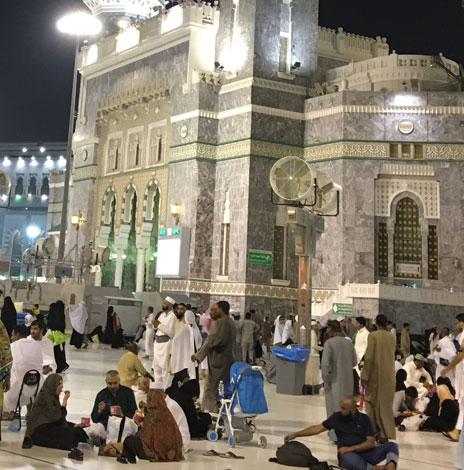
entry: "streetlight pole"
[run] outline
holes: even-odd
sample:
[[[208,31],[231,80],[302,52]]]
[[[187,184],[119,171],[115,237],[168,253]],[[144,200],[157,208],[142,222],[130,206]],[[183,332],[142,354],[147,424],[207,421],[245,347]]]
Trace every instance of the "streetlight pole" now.
[[[77,82],[77,71],[79,55],[79,37],[77,34],[75,42],[75,51],[73,75],[73,79],[71,101],[71,105],[69,117],[68,138],[67,145],[66,162],[64,186],[60,230],[58,252],[58,262],[61,263],[64,257],[65,241],[67,226],[67,219],[68,205],[72,155],[72,142],[74,129],[75,109]],[[56,281],[61,282],[61,276]]]

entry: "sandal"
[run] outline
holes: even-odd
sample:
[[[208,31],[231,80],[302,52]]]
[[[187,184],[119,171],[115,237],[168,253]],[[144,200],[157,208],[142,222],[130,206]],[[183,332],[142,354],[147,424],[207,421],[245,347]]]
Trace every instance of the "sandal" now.
[[[211,456],[220,457],[224,454],[221,454],[212,449],[202,454],[204,456]]]
[[[239,456],[234,453],[230,451],[227,452],[223,454],[219,454],[220,457],[230,459],[245,459],[245,457],[243,456]]]
[[[84,456],[82,451],[81,451],[77,448],[72,448],[70,453],[68,454],[68,458],[78,461],[82,461],[84,460]]]
[[[450,432],[442,432],[443,436],[444,436],[453,442],[459,442],[459,439],[456,439],[452,437],[449,433]]]

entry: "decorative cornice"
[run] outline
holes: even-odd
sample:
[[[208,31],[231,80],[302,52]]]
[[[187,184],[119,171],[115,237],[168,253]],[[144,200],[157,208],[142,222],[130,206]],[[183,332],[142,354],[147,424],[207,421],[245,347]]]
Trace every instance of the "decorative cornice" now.
[[[93,137],[82,139],[81,139],[76,135],[78,134],[74,134],[72,143],[72,147],[74,152],[78,149],[85,146],[96,145],[99,143],[100,139],[99,137]]]
[[[73,178],[73,182],[74,182],[91,179],[96,179],[97,175],[97,166],[95,165],[88,165],[88,166],[77,168],[74,169]]]
[[[339,142],[331,143],[324,145],[320,145],[304,148],[304,156],[305,160],[312,161],[331,159],[335,159],[343,157],[354,157],[377,158],[388,158],[388,143],[374,142],[359,142],[341,141]]]
[[[231,83],[223,85],[220,90],[218,94],[224,94],[236,91],[241,89],[248,88],[252,86],[284,92],[296,94],[303,96],[308,96],[309,92],[309,89],[305,87],[266,79],[253,77],[248,78]]]
[[[233,108],[219,112],[204,110],[195,110],[191,111],[171,117],[171,121],[173,123],[201,117],[212,119],[224,119],[243,114],[251,113],[255,113],[273,116],[295,120],[304,120],[304,113],[303,113],[265,106],[250,104],[241,107]]]
[[[270,286],[254,284],[229,282],[221,282],[206,280],[177,280],[163,279],[162,291],[177,292],[182,292],[212,295],[237,296],[258,297],[276,298],[296,301],[298,290],[294,288]]]
[[[363,105],[338,105],[332,107],[309,111],[305,113],[304,118],[307,120],[311,120],[331,116],[338,114],[348,114],[352,113],[357,114],[399,114],[422,115],[464,115],[464,106],[385,106]]]
[[[427,144],[425,147],[425,158],[432,160],[464,160],[464,143],[462,144]]]
[[[379,175],[394,176],[401,176],[424,177],[431,177],[435,176],[435,173],[433,167],[429,165],[413,164],[408,164],[386,163],[381,165],[379,172]]]
[[[304,150],[304,158],[308,161],[314,161],[338,159],[343,157],[381,159],[389,159],[389,142],[349,141],[339,141],[307,147]],[[429,160],[464,160],[464,144],[426,143],[421,143],[424,147],[424,161]],[[413,161],[417,162],[417,160],[409,160],[405,159],[405,164]],[[400,163],[401,159],[392,159],[392,161]]]
[[[170,86],[169,79],[167,78],[138,89],[133,89],[119,95],[101,100],[98,106],[98,114],[103,115],[119,109],[123,109],[149,101],[154,101],[168,98],[170,91]]]
[[[212,160],[224,160],[251,155],[277,159],[290,155],[303,157],[303,149],[299,147],[295,147],[286,145],[248,139],[229,143],[218,145],[195,142],[195,143],[174,147],[170,149],[170,162],[174,162],[196,158]]]

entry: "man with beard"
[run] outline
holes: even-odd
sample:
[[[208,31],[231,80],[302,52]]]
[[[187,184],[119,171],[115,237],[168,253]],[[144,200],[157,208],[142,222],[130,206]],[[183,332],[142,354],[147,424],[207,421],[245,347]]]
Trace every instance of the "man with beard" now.
[[[218,388],[221,381],[224,383],[230,379],[230,367],[234,359],[235,341],[236,330],[234,322],[229,316],[230,306],[228,302],[224,301],[219,301],[211,306],[210,313],[213,323],[207,339],[199,351],[191,357],[192,361],[202,362],[205,357],[208,357],[208,381],[204,393],[202,407],[205,411],[214,411],[218,403],[217,396]]]
[[[339,465],[347,470],[396,470],[399,457],[398,444],[391,442],[377,446],[376,447],[373,426],[368,416],[358,412],[354,397],[346,397],[340,403],[340,411],[333,414],[321,424],[311,426],[301,431],[286,436],[284,440],[286,443],[300,437],[314,436],[333,429],[337,437],[338,457]],[[384,460],[386,460],[386,465],[377,465]]]
[[[169,369],[170,349],[173,336],[174,338],[176,317],[173,311],[175,300],[170,297],[166,297],[163,301],[162,307],[163,313],[157,318],[159,319],[153,321],[153,325],[156,331],[154,349],[153,368],[155,381],[164,383],[165,389],[169,384]]]
[[[177,306],[176,312],[175,314],[177,319],[175,323],[174,331],[174,335],[176,335],[185,324],[185,320],[184,319],[185,313],[187,310],[187,305],[183,303],[179,303]]]

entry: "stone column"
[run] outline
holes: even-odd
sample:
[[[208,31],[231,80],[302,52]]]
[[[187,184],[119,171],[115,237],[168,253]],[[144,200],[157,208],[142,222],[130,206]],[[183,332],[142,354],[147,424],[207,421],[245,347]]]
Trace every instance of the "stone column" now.
[[[137,248],[137,261],[136,284],[136,292],[143,292],[144,288],[144,282],[145,264],[145,260],[146,248]]]
[[[121,224],[119,232],[115,238],[115,249],[117,257],[116,259],[115,274],[114,286],[120,288],[122,284],[123,264],[123,257],[125,249],[127,248],[130,229],[130,224]]]
[[[136,292],[143,292],[144,288],[145,264],[145,259],[146,251],[150,245],[150,239],[152,227],[152,222],[144,222],[139,233],[136,238],[137,257],[136,286]]]
[[[95,271],[94,285],[98,287],[102,286],[101,285],[102,279],[102,272],[100,271],[96,272]]]
[[[98,237],[96,237],[95,241],[95,245],[96,247],[103,246],[103,247],[108,245],[109,233],[110,235],[111,227],[108,225],[102,225],[100,228],[100,232]],[[94,281],[94,285],[98,287],[102,286],[101,285],[102,279],[102,272],[100,271],[95,273]]]
[[[117,259],[116,257],[115,274],[114,286],[120,288],[122,284],[123,264],[123,259],[124,249],[121,249],[117,248],[116,251]]]

